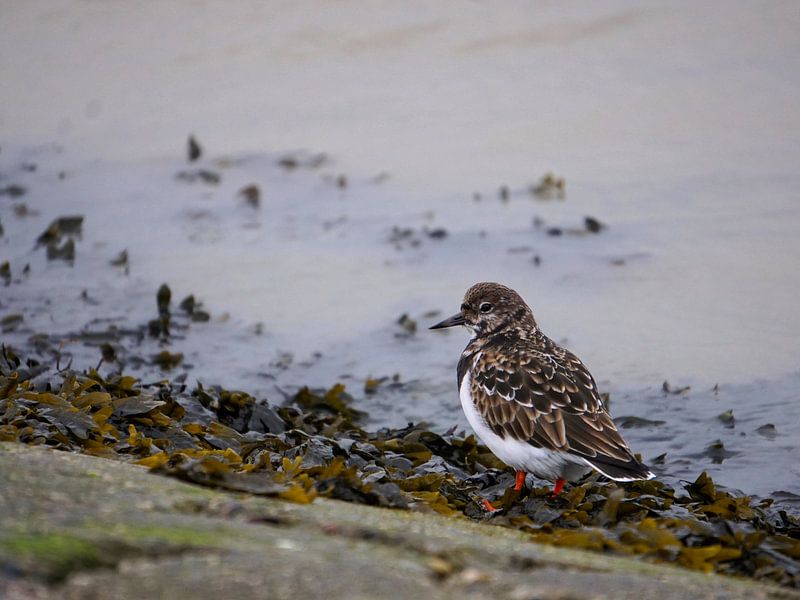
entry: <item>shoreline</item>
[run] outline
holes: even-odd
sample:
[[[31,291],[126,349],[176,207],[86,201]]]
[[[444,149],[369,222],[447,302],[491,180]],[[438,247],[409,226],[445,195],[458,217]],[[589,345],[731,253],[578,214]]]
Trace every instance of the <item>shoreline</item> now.
[[[216,598],[219,594],[284,599],[302,594],[335,598],[450,598],[560,598],[569,597],[678,599],[688,597],[779,600],[800,597],[796,591],[625,558],[537,545],[519,532],[435,516],[325,500],[306,505],[211,490],[152,475],[139,467],[92,457],[0,442],[0,558],[9,569],[0,571],[0,590],[8,600],[27,598],[114,598],[147,593],[178,598]]]
[[[756,500],[719,487],[704,471],[694,482],[671,486],[659,480],[635,482],[621,486],[603,481],[596,473],[570,486],[558,498],[551,498],[549,486],[533,487],[517,494],[511,490],[514,474],[473,437],[449,433],[441,435],[418,426],[369,432],[358,424],[366,415],[352,407],[352,398],[339,383],[327,390],[300,389],[285,406],[273,406],[244,392],[213,386],[187,386],[182,376],[144,384],[123,372],[102,376],[93,368],[83,372],[18,356],[5,346],[0,361],[0,440],[40,445],[132,463],[174,478],[209,487],[312,505],[319,498],[341,499],[353,503],[389,507],[406,512],[436,513],[457,520],[465,518],[525,532],[529,540],[619,556],[638,555],[650,561],[673,563],[694,570],[747,576],[792,587],[800,586],[800,561],[793,557],[800,548],[800,517],[788,513],[773,499]],[[181,358],[165,350],[157,357],[163,364],[180,363]],[[489,515],[481,508],[484,497],[503,510]],[[169,320],[169,312],[162,312],[161,324]]]

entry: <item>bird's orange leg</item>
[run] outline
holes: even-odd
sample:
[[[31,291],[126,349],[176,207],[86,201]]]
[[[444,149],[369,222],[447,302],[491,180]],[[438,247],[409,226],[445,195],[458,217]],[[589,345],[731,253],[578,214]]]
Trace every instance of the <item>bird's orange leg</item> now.
[[[523,489],[525,483],[526,473],[520,470],[516,470],[516,476],[514,488],[514,491],[518,492]]]
[[[564,485],[566,482],[566,480],[562,478],[557,478],[554,485],[552,495],[554,497],[558,496],[562,490]]]
[[[483,499],[482,502],[484,508],[489,512],[494,512],[500,509],[494,507],[488,499]]]

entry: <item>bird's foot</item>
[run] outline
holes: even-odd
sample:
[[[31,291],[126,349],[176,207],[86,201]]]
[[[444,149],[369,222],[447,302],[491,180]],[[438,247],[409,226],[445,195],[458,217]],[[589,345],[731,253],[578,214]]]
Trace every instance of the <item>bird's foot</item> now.
[[[490,513],[496,512],[502,509],[498,508],[497,508],[493,506],[491,502],[487,499],[483,499],[482,504],[485,510]]]
[[[500,507],[495,507],[489,500],[483,499],[482,502],[483,507],[489,512],[494,512],[504,509],[502,508],[509,509],[520,497],[520,493],[523,489],[525,484],[526,475],[526,471],[517,470],[515,474],[515,482],[513,487],[506,490],[503,496],[500,500]]]
[[[552,497],[554,498],[560,494],[566,482],[566,480],[562,478],[557,478],[554,485],[552,493]]]

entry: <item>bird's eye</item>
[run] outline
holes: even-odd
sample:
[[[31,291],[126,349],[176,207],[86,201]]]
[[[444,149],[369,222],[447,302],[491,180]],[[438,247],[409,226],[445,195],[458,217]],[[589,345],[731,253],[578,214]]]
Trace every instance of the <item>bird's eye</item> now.
[[[479,308],[482,313],[488,313],[492,311],[494,306],[490,303],[488,302],[484,302],[480,304]]]

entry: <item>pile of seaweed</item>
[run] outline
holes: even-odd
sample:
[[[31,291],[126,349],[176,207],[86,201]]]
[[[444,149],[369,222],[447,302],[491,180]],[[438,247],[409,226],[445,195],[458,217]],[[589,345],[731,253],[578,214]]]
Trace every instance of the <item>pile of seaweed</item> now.
[[[83,372],[21,359],[11,348],[3,347],[0,359],[0,440],[33,444],[134,462],[164,474],[198,484],[307,503],[320,496],[348,501],[481,520],[529,532],[536,542],[640,556],[696,569],[749,577],[800,588],[800,520],[773,506],[771,500],[754,501],[718,488],[706,473],[677,490],[659,481],[635,482],[621,487],[592,476],[553,498],[547,486],[520,493],[509,491],[514,475],[472,436],[433,433],[420,426],[367,432],[358,425],[364,415],[350,407],[350,398],[341,384],[326,390],[301,389],[286,406],[275,407],[244,392],[198,385],[192,390],[179,378],[147,384],[120,373],[103,376],[94,368]],[[481,505],[482,498],[489,498],[502,509],[490,514]]]

